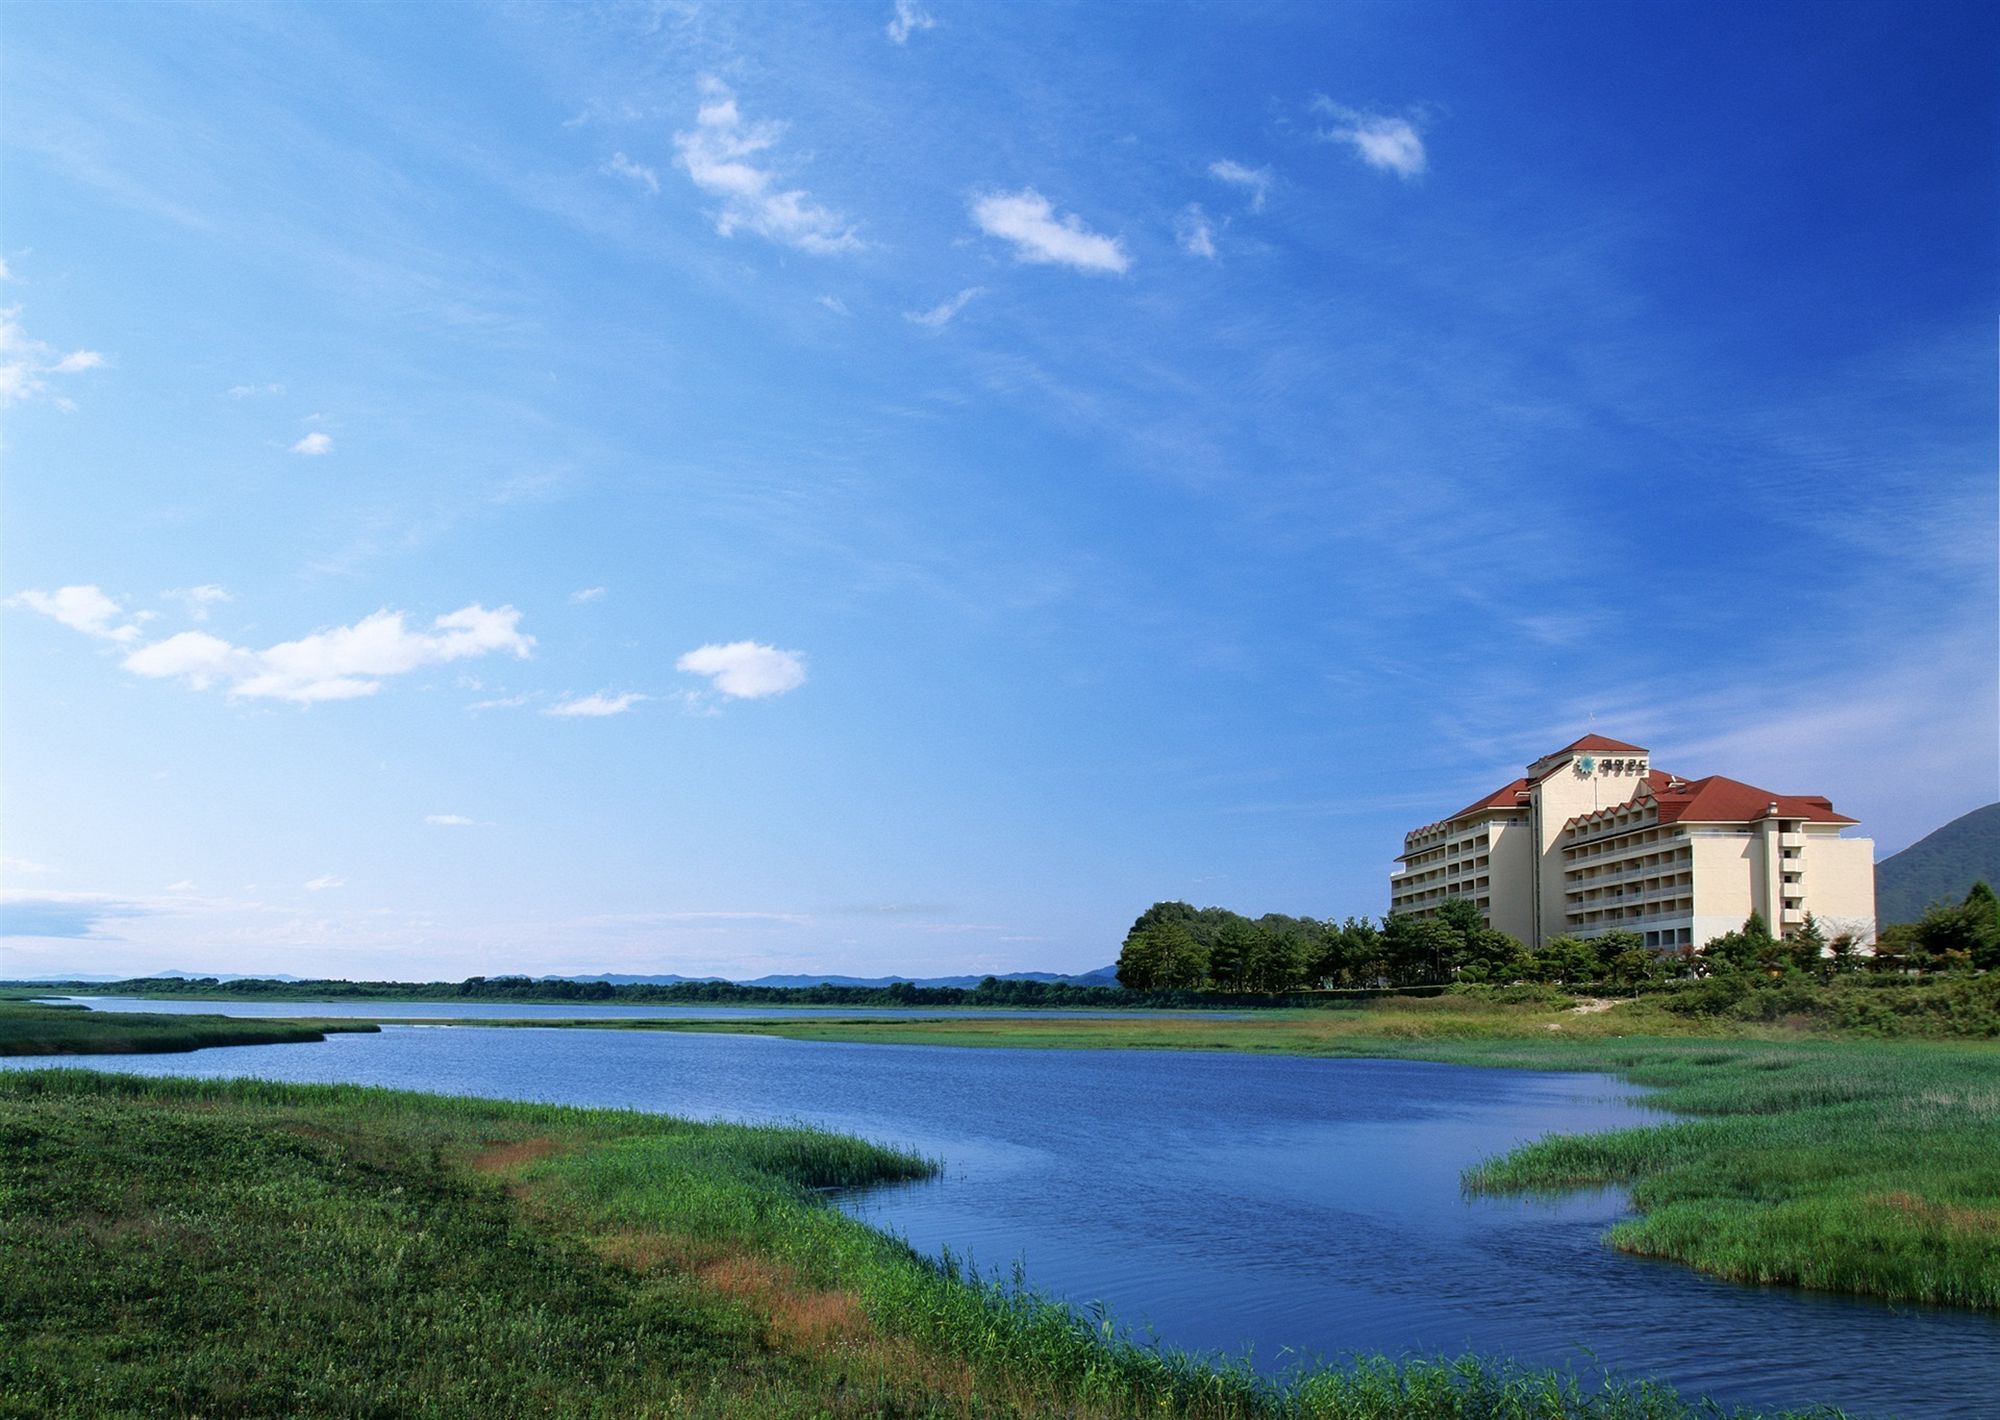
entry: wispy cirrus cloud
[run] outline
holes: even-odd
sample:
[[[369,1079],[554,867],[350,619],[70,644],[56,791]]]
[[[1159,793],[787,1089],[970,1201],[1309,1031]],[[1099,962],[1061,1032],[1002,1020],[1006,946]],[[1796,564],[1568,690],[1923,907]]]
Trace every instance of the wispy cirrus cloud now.
[[[933,29],[937,26],[937,20],[913,0],[896,0],[894,11],[885,31],[889,39],[897,45],[905,45],[913,33]]]
[[[469,817],[457,814],[433,814],[424,816],[425,825],[443,827],[458,827],[475,826],[475,821]]]
[[[622,151],[618,151],[598,169],[601,173],[627,179],[642,187],[650,194],[657,195],[660,190],[660,182],[656,170],[632,159]]]
[[[758,162],[775,147],[786,128],[776,121],[746,121],[729,86],[711,77],[701,81],[703,96],[694,128],[674,135],[680,163],[698,189],[722,201],[714,217],[717,233],[728,237],[743,229],[787,246],[819,255],[862,250],[866,245],[847,218],[815,201],[803,190],[782,188],[777,172]]]
[[[546,708],[543,713],[550,716],[576,718],[603,718],[622,714],[652,697],[641,693],[628,692],[615,695],[599,692],[588,695],[566,698]]]
[[[1191,204],[1177,217],[1175,231],[1177,244],[1185,254],[1214,261],[1217,256],[1212,227],[1200,204]]]
[[[107,360],[101,353],[84,348],[63,353],[47,343],[30,336],[19,322],[19,306],[0,308],[0,407],[27,402],[50,394],[50,377],[73,375],[105,367]],[[67,398],[58,397],[53,401],[61,408],[74,408]]]
[[[262,384],[248,383],[231,386],[226,392],[230,398],[238,400],[255,397],[272,397],[285,395],[286,388],[282,383],[268,382]]]
[[[198,690],[220,685],[232,696],[276,698],[301,703],[358,698],[376,693],[385,679],[429,666],[500,652],[526,658],[535,640],[519,630],[520,613],[509,605],[490,610],[476,604],[435,618],[429,631],[411,629],[403,612],[379,611],[357,622],[258,650],[238,646],[205,632],[187,631],[135,650],[123,659],[125,669],[142,677],[179,679]]]
[[[1087,274],[1124,274],[1132,263],[1120,240],[1091,231],[1076,214],[1057,215],[1052,203],[1032,187],[1016,192],[994,192],[975,197],[970,210],[974,221],[983,232],[1011,243],[1018,262],[1062,265]]]
[[[685,653],[675,662],[678,670],[708,678],[714,691],[734,699],[759,699],[789,692],[806,682],[806,671],[801,653],[747,640],[724,644],[708,644]]]
[[[607,593],[607,588],[602,585],[596,585],[579,589],[569,594],[568,601],[570,605],[582,605],[601,600]]]
[[[325,874],[310,880],[302,885],[306,890],[312,892],[320,892],[345,886],[347,879],[331,874]]]
[[[144,634],[138,622],[147,618],[144,614],[127,621],[128,615],[117,601],[96,586],[87,584],[62,587],[52,593],[32,589],[23,591],[7,599],[7,605],[26,607],[86,635],[123,644],[135,641]]]
[[[964,288],[954,296],[925,311],[905,313],[905,319],[911,323],[937,330],[948,324],[972,301],[984,294],[984,287],[975,287]]]
[[[332,437],[321,431],[315,431],[305,435],[291,445],[289,451],[294,454],[306,456],[322,456],[330,453],[334,447]]]
[[[1392,173],[1409,182],[1427,170],[1427,153],[1420,131],[1411,118],[1371,113],[1336,103],[1323,95],[1314,100],[1312,108],[1332,120],[1334,126],[1319,130],[1315,136],[1322,142],[1346,144],[1369,166]]]
[[[1250,211],[1262,211],[1275,176],[1269,167],[1253,168],[1231,160],[1223,159],[1212,162],[1208,169],[1210,177],[1245,191],[1248,195]]]
[[[208,620],[212,607],[233,600],[230,594],[221,584],[204,584],[188,588],[171,590],[161,593],[164,597],[181,601],[190,619],[200,622]]]

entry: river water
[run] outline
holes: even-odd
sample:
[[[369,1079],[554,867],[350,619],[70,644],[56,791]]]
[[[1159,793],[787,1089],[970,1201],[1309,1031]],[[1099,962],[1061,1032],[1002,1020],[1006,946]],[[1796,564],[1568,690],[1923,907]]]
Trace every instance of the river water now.
[[[1578,1193],[1553,1201],[1463,1197],[1457,1181],[1463,1167],[1548,1131],[1605,1129],[1657,1119],[1635,1090],[1609,1078],[1428,1064],[1181,1052],[1056,1051],[801,1042],[761,1036],[413,1025],[300,1045],[215,1048],[187,1055],[92,1058],[90,1066],[143,1073],[359,1083],[494,1097],[643,1109],[709,1119],[801,1121],[927,1152],[946,1164],[941,1180],[869,1191],[844,1206],[932,1254],[945,1246],[986,1270],[1022,1268],[1031,1285],[1080,1304],[1103,1301],[1117,1319],[1184,1348],[1251,1352],[1260,1367],[1356,1352],[1507,1355],[1529,1364],[1657,1378],[1691,1395],[1770,1409],[1827,1402],[1869,1415],[1990,1416],[2000,1412],[2000,1325],[1988,1316],[1722,1283],[1677,1265],[1621,1256],[1598,1239],[1626,1210],[1617,1191]]]
[[[72,1003],[103,1011],[178,1014],[208,1014],[247,1018],[350,1018],[412,1020],[463,1019],[510,1020],[767,1020],[798,1017],[901,1018],[1160,1017],[1187,1013],[1161,1010],[1112,1010],[996,1007],[740,1006],[689,1004],[518,1003],[475,1000],[339,1000],[335,1001],[159,999],[106,996],[54,996],[39,999],[52,1003]],[[1209,1018],[1241,1016],[1239,1011],[1203,1012]]]

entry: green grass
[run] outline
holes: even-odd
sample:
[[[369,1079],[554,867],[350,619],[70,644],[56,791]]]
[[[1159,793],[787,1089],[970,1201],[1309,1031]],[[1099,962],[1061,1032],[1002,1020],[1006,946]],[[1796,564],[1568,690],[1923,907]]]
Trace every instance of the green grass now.
[[[338,1087],[138,1078],[56,1069],[0,1075],[0,1415],[655,1416],[1197,1416],[1319,1420],[1582,1417],[1658,1420],[1694,1413],[1664,1389],[1609,1385],[1473,1362],[1368,1361],[1273,1382],[1247,1369],[1134,1344],[1101,1322],[999,1284],[969,1280],[824,1205],[821,1188],[926,1176],[928,1160],[811,1130],[692,1124],[667,1118]]]
[[[187,1052],[213,1046],[320,1042],[328,1032],[376,1032],[380,1027],[368,1022],[305,1020],[254,1020],[205,1015],[98,1012],[70,1004],[41,1005],[18,999],[0,998],[0,1056],[68,1055]]]

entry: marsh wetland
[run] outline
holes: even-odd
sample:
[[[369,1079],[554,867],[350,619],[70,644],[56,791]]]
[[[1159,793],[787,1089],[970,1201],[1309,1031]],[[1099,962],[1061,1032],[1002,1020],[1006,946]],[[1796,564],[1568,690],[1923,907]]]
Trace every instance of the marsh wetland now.
[[[1328,1058],[1160,1046],[1182,1023],[790,1021],[773,1027],[731,1022],[681,1029],[397,1028],[303,1044],[116,1059],[122,1073],[369,1085],[760,1124],[797,1123],[862,1137],[937,1163],[936,1174],[840,1194],[841,1208],[934,1259],[947,1256],[1111,1318],[1171,1347],[1244,1356],[1264,1378],[1356,1354],[1505,1357],[1527,1368],[1569,1368],[1591,1385],[1603,1370],[1766,1412],[1823,1403],[1863,1414],[1978,1415],[2000,1389],[2000,1332],[1990,1311],[1736,1282],[1607,1246],[1606,1234],[1658,1253],[1631,1230],[1688,1218],[1689,1184],[1611,1156],[1644,1140],[1671,1155],[1677,1131],[1770,1127],[1770,1105],[1676,1125],[1657,1103],[1714,1113],[1728,1102],[1700,1098],[1703,1080],[1743,1077],[1840,1096],[1847,1122],[1812,1117],[1795,1129],[1854,1128],[1886,1051],[1936,1076],[1990,1091],[1993,1053],[1924,1046],[1809,1046],[1803,1059],[1769,1043],[1624,1045],[1626,1076],[1667,1086],[1654,1093],[1608,1072],[1618,1061],[1577,1053],[1579,1069],[1527,1069],[1521,1051],[1563,1052],[1537,1043],[1485,1047],[1496,1070],[1465,1044],[1415,1042],[1415,1053],[1465,1053],[1461,1061]],[[1943,1199],[1933,1219],[1905,1204],[1922,1236],[1968,1231],[1950,1287],[1976,1287],[1994,1274],[1990,1248]],[[965,1049],[936,1039],[969,1031],[1042,1047]],[[743,1033],[764,1031],[922,1038],[894,1045]],[[1075,1049],[1077,1031],[1104,1036],[1150,1049]],[[1832,1201],[1784,1200],[1797,1226],[1824,1227],[1809,1211]],[[1553,1133],[1587,1136],[1583,1144],[1511,1150]],[[1635,1183],[1651,1214],[1638,1222],[1624,1184]],[[1247,1033],[1249,1023],[1211,1022],[1188,1031]],[[1741,1207],[1754,1208],[1757,1181],[1737,1178]],[[1959,1163],[1977,1173],[1981,1150],[1975,1133]],[[1412,1054],[1412,1042],[1389,1039],[1378,1052]]]

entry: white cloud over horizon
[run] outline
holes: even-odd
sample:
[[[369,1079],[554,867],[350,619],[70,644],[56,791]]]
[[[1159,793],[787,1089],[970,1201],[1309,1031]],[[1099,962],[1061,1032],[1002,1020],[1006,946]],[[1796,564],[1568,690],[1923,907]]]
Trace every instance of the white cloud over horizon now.
[[[1124,274],[1132,263],[1120,240],[1093,232],[1074,213],[1057,216],[1051,202],[1032,187],[1014,193],[990,192],[972,200],[971,216],[982,231],[1011,243],[1018,262],[1062,265],[1087,274]]]
[[[917,312],[906,312],[904,318],[911,323],[933,329],[939,329],[950,323],[969,303],[985,293],[985,288],[975,286],[963,289],[954,296],[925,311]]]
[[[862,250],[867,245],[844,216],[815,202],[803,189],[782,189],[776,172],[750,161],[774,148],[786,129],[782,122],[746,122],[729,87],[711,76],[701,81],[702,97],[695,128],[673,136],[681,165],[698,188],[723,202],[714,216],[717,233],[726,237],[745,229],[773,241],[818,255]]]
[[[526,659],[535,639],[519,631],[520,613],[509,605],[490,610],[475,604],[434,619],[431,632],[411,630],[403,613],[381,610],[349,626],[340,626],[255,651],[203,632],[182,632],[131,652],[122,662],[127,671],[147,678],[178,678],[197,690],[223,684],[231,697],[274,698],[302,703],[359,698],[377,693],[384,679],[428,666],[501,651]]]
[[[135,620],[116,625],[112,623],[127,616],[120,604],[96,586],[87,584],[66,586],[52,593],[29,589],[8,598],[6,604],[26,607],[86,635],[123,644],[137,640],[144,633]]]
[[[738,699],[757,699],[786,693],[803,684],[807,678],[802,654],[747,640],[724,644],[709,643],[679,656],[676,669],[708,678],[714,690],[727,697]]]
[[[936,28],[938,22],[914,0],[895,0],[894,12],[885,29],[888,38],[897,45],[905,45],[912,33]]]
[[[1322,129],[1315,135],[1320,141],[1347,144],[1369,166],[1396,174],[1407,182],[1425,173],[1429,160],[1420,132],[1411,120],[1395,116],[1369,113],[1342,105],[1322,96],[1315,100],[1312,108],[1335,121],[1336,127]]]
[[[613,695],[600,692],[588,695],[564,699],[546,708],[544,714],[557,717],[601,718],[627,713],[633,706],[652,698],[642,693],[630,692]]]

